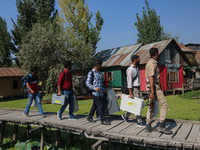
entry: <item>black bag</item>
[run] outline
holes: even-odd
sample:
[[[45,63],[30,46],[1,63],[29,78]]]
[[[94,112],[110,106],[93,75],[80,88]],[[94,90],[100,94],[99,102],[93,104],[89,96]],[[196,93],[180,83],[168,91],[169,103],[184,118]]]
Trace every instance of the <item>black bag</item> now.
[[[129,89],[128,89],[126,84],[124,84],[121,89],[122,93],[128,95],[129,95]]]
[[[80,80],[80,90],[81,94],[85,96],[92,93],[92,92],[86,85],[87,76],[82,76]],[[92,72],[92,79],[91,84],[93,84],[94,74],[93,70]]]

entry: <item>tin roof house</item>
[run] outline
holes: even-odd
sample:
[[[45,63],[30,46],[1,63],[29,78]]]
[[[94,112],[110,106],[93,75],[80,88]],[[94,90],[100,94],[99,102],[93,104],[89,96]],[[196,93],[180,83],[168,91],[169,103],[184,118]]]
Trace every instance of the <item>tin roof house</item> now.
[[[23,75],[24,77],[24,73],[20,68],[16,67],[17,68],[0,68],[0,98],[10,97],[23,95],[24,93],[24,91],[22,89],[22,83],[21,79]]]
[[[152,48],[158,48],[159,52],[158,64],[160,71],[160,79],[161,81],[160,86],[162,90],[167,91],[172,90],[176,88],[182,88],[183,80],[184,76],[183,71],[184,66],[191,66],[191,63],[174,39],[171,39],[163,41],[157,42],[145,45],[139,44],[116,48],[107,50],[97,53],[97,58],[103,59],[103,65],[102,74],[104,81],[105,86],[120,87],[126,82],[126,70],[131,63],[131,56],[135,54],[140,56],[140,74],[141,88],[140,86],[141,91],[146,91],[145,65],[150,58],[149,51]]]

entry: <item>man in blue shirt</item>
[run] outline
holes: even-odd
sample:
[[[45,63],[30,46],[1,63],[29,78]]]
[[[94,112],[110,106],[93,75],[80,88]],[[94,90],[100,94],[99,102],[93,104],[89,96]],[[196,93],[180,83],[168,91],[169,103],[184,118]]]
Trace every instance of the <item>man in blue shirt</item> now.
[[[90,123],[91,122],[95,123],[94,119],[93,121],[94,112],[97,110],[100,116],[101,120],[101,124],[108,125],[110,125],[110,122],[107,121],[105,117],[104,106],[105,97],[104,95],[105,91],[103,87],[102,80],[102,78],[100,70],[102,67],[102,61],[98,60],[95,63],[94,68],[88,73],[86,82],[86,86],[92,91],[93,105],[89,113],[89,115],[87,119]]]

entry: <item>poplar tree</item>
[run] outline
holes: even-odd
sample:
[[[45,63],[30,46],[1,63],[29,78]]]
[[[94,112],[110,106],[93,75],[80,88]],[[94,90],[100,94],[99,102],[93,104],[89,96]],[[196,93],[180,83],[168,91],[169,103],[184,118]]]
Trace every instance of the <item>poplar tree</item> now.
[[[44,23],[47,21],[51,21],[51,22],[55,21],[57,12],[57,10],[55,10],[55,0],[16,0],[17,12],[18,10],[19,15],[17,15],[17,22],[13,21],[13,18],[12,21],[14,25],[14,28],[11,32],[13,36],[13,40],[15,44],[15,47],[13,47],[13,53],[17,54],[21,48],[22,40],[23,37],[27,35],[25,34],[30,31],[31,31],[33,24],[38,23]]]
[[[142,19],[139,15],[139,13],[136,14],[137,20],[137,22],[135,22],[135,25],[138,31],[137,37],[138,36],[137,42],[146,44],[155,42],[163,40],[164,32],[163,26],[161,26],[160,21],[160,16],[158,16],[155,10],[156,9],[152,9],[149,7],[149,3],[145,0],[146,7],[147,8],[143,7],[142,15]]]
[[[95,51],[97,47],[97,43],[100,39],[99,35],[103,24],[103,19],[99,11],[97,11],[95,21],[96,25],[94,26],[92,25],[91,20],[93,15],[89,11],[89,9],[87,3],[85,3],[85,0],[58,0],[61,11],[59,12],[59,16],[58,18],[60,25],[64,28],[65,34],[67,38],[66,43],[69,47],[65,50],[68,55],[68,59],[72,61],[74,65],[74,69],[78,70],[80,73],[84,73],[88,71],[88,70],[91,66],[93,62]]]
[[[0,17],[0,67],[10,67],[12,65],[11,52],[10,50],[12,45],[11,39],[11,35],[10,34],[7,30],[7,25],[5,20]]]

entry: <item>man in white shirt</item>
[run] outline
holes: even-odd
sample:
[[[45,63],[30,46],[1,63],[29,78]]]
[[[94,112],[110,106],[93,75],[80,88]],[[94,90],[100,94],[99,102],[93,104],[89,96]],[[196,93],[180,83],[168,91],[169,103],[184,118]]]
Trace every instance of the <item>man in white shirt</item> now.
[[[126,71],[127,77],[127,87],[129,91],[129,94],[130,98],[136,97],[138,98],[142,97],[140,95],[140,74],[139,70],[138,66],[139,68],[140,59],[138,55],[133,55],[131,58],[132,63]],[[139,116],[137,116],[137,125],[140,126],[144,126],[143,123],[141,115]],[[132,113],[126,112],[126,114],[123,114],[122,117],[125,121],[126,122],[130,121],[128,119],[128,118],[131,114]]]

